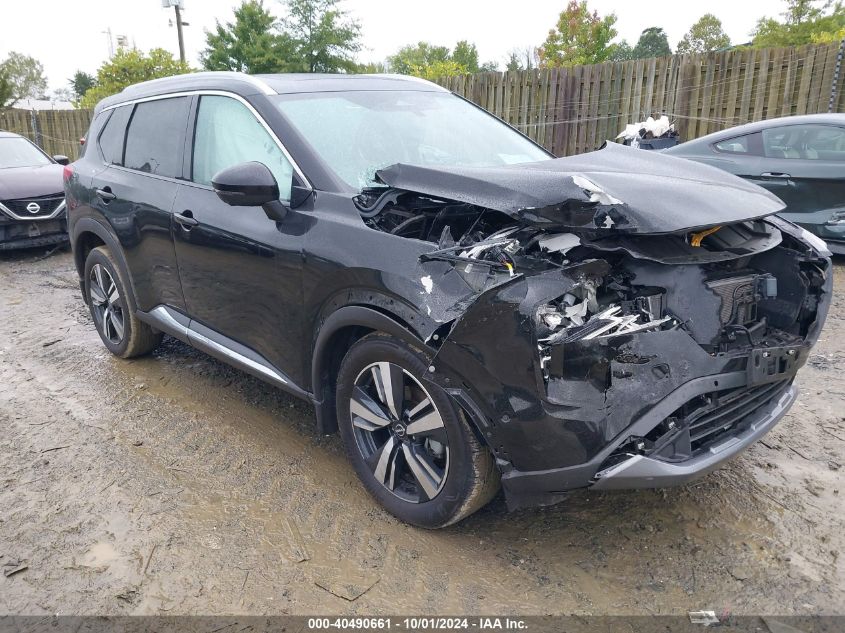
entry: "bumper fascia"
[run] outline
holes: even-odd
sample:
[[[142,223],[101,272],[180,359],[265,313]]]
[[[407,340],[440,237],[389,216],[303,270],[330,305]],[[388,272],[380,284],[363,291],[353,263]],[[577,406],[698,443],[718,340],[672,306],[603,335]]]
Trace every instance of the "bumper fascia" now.
[[[604,490],[666,487],[686,484],[714,470],[759,439],[775,426],[796,400],[797,390],[791,385],[775,402],[771,402],[757,411],[756,418],[745,432],[710,447],[705,453],[680,463],[670,463],[639,455],[596,474],[592,488]]]
[[[570,467],[538,471],[511,470],[502,474],[502,484],[509,509],[552,505],[563,500],[570,490],[589,487],[604,490],[666,487],[685,484],[712,471],[767,433],[785,415],[796,399],[797,389],[792,385],[778,397],[756,411],[753,419],[749,420],[744,431],[712,446],[707,452],[685,461],[672,463],[641,456],[637,456],[602,471],[602,465],[611,453],[630,435],[636,435],[651,429],[680,405],[694,396],[712,389],[715,381],[724,387],[740,387],[746,382],[745,372],[733,372],[693,380],[679,388],[629,427],[623,434],[588,462]]]

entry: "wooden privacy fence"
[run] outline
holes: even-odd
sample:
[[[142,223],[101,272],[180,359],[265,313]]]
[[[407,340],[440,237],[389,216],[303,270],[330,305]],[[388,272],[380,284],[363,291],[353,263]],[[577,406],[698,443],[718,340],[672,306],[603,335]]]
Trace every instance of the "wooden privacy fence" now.
[[[675,123],[683,141],[740,124],[780,116],[828,112],[834,83],[836,91],[832,105],[834,112],[845,112],[845,69],[837,73],[842,61],[840,44],[828,44],[788,48],[735,50],[725,52],[655,58],[572,67],[458,76],[440,79],[438,83],[474,102],[511,124],[558,156],[574,154],[595,149],[606,139],[612,139],[629,123],[641,121],[654,112],[666,113]]]
[[[675,123],[683,141],[743,123],[781,116],[832,111],[845,113],[845,68],[841,69],[843,45],[831,44],[789,48],[736,50],[696,55],[681,55],[574,67],[466,75],[440,79],[439,83],[499,116],[557,155],[570,155],[598,148],[605,139],[613,139],[628,123],[641,121],[654,112],[666,113]],[[0,111],[0,128],[27,136],[51,154],[64,154],[73,159],[78,158],[79,138],[87,133],[92,110],[31,111],[7,109]]]
[[[0,109],[0,129],[22,135],[32,140],[50,155],[64,154],[74,161],[78,156],[80,147],[79,139],[87,133],[93,110],[48,110],[34,111],[15,109]]]

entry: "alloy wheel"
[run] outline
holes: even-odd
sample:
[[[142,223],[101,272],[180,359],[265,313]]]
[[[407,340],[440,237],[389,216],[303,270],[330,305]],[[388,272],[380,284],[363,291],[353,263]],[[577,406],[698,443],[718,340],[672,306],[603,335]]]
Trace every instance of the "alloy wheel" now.
[[[350,411],[357,447],[377,481],[394,495],[408,502],[420,503],[435,499],[445,484],[449,468],[449,444],[443,417],[429,394],[417,379],[398,365],[387,362],[378,362],[365,367],[357,376],[350,401]]]
[[[89,293],[97,325],[107,340],[113,344],[118,345],[123,339],[125,331],[125,322],[124,305],[116,283],[109,271],[98,262],[91,269],[89,277]]]

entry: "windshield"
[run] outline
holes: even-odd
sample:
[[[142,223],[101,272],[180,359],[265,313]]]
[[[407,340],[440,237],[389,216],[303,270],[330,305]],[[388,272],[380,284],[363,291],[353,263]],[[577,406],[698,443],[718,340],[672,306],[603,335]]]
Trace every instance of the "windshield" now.
[[[354,91],[284,95],[276,98],[277,107],[337,175],[354,188],[359,190],[374,184],[375,171],[398,162],[426,166],[467,166],[478,167],[497,166],[551,159],[549,154],[491,115],[454,95],[440,92],[398,91]]]
[[[0,168],[10,168],[47,165],[52,163],[40,150],[29,141],[20,137],[8,137],[6,138],[0,138]]]

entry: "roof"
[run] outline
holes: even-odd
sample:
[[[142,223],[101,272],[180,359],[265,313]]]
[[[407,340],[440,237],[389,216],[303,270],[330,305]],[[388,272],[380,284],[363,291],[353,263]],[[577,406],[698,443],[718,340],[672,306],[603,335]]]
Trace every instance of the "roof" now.
[[[119,93],[105,99],[98,104],[97,109],[137,99],[171,93],[196,90],[228,90],[245,97],[258,94],[270,95],[320,92],[385,90],[403,90],[448,92],[447,90],[431,82],[411,76],[386,74],[290,74],[252,75],[236,72],[198,72],[157,79],[129,86]]]
[[[11,132],[10,132],[0,129],[0,138],[13,138],[20,137],[21,135]]]

